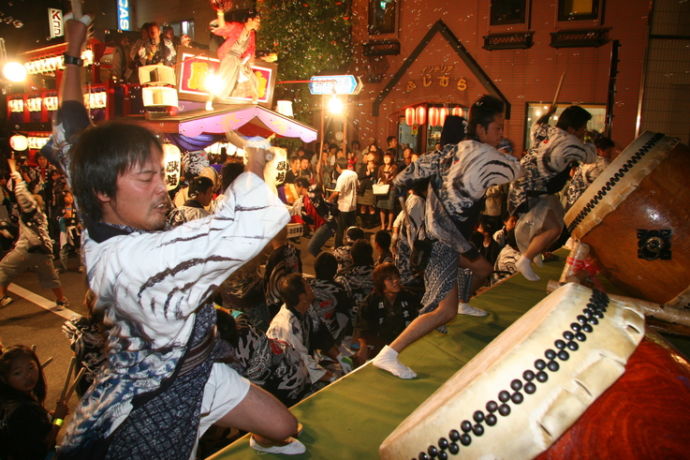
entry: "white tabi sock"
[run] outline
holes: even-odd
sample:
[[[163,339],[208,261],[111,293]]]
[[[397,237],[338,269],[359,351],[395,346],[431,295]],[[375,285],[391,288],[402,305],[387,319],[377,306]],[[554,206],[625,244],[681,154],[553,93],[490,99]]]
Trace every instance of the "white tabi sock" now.
[[[515,264],[517,269],[527,280],[532,281],[537,281],[541,278],[532,270],[531,265],[531,261],[523,255],[521,255]]]
[[[416,377],[416,373],[410,368],[399,362],[398,357],[398,352],[386,345],[377,355],[372,361],[373,365],[383,370],[387,371],[396,376],[403,379],[411,379]]]

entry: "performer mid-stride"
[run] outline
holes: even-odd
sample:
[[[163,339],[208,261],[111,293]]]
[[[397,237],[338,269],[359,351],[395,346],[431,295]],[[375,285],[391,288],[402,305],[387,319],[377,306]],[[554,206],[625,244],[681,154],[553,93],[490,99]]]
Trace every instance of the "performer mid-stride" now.
[[[584,142],[588,120],[592,118],[591,114],[580,106],[570,106],[562,112],[555,127],[548,124],[549,117],[555,112],[551,109],[535,123],[531,130],[532,149],[520,160],[525,175],[511,184],[509,196],[509,213],[519,215],[515,230],[516,238],[521,254],[515,266],[526,279],[533,281],[539,280],[539,276],[532,270],[531,263],[541,264],[541,253],[547,250],[557,241],[564,231],[563,217],[564,211],[557,194],[561,191],[570,177],[570,168],[580,163],[594,163],[597,158],[594,145]]]

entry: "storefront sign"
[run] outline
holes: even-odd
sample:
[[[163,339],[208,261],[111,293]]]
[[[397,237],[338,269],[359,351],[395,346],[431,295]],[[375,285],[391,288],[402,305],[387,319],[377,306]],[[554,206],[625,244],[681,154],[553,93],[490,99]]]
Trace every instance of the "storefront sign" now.
[[[333,95],[331,94],[346,95],[357,94],[363,87],[361,80],[353,75],[330,75],[326,76],[312,76],[308,85],[310,93],[313,95]]]
[[[60,37],[64,35],[64,31],[63,18],[62,10],[53,8],[48,8],[49,26],[50,34],[50,38]]]
[[[33,150],[34,149],[38,150],[45,146],[48,141],[49,137],[43,137],[29,136],[28,139],[28,148]]]
[[[117,0],[118,26],[118,30],[129,31],[131,22],[130,17],[129,0]]]
[[[415,90],[419,87],[424,88],[448,89],[462,92],[467,90],[467,80],[463,77],[458,78],[453,75],[454,65],[434,65],[432,66],[427,66],[423,68],[421,78],[408,80],[405,87],[405,92],[409,93]]]

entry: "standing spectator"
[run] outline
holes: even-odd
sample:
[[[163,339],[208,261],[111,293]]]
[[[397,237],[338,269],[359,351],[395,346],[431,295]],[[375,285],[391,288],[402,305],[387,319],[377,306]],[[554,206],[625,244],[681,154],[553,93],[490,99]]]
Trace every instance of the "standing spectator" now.
[[[308,157],[304,156],[300,158],[300,162],[299,177],[303,177],[307,179],[310,184],[315,182],[314,173],[311,167],[310,160]]]
[[[357,189],[357,174],[353,171],[347,169],[347,160],[339,157],[336,161],[336,171],[339,175],[336,184],[335,189],[328,199],[329,202],[334,202],[337,198],[338,208],[338,214],[336,218],[337,227],[335,241],[335,247],[340,247],[343,243],[343,237],[345,229],[354,224],[355,220]]]
[[[11,460],[39,460],[52,457],[50,453],[54,446],[56,437],[67,411],[67,406],[61,400],[52,414],[45,410],[46,384],[42,367],[34,351],[24,345],[17,345],[4,350],[0,348],[0,458]]]
[[[335,257],[327,252],[322,252],[316,259],[314,265],[315,277],[308,280],[314,294],[314,309],[317,314],[326,325],[338,344],[351,329],[351,322],[350,322],[352,306],[343,286],[335,280],[338,267]]]
[[[161,39],[163,64],[169,66],[175,66],[177,59],[177,48],[180,44],[179,39],[174,35],[174,31],[172,27],[168,25],[165,25],[162,30]]]
[[[395,192],[392,182],[398,173],[398,169],[394,162],[394,158],[390,150],[383,155],[383,164],[379,167],[377,177],[378,183],[388,185],[389,189],[387,194],[377,196],[376,203],[376,207],[379,209],[381,225],[380,229],[392,231],[395,205]]]
[[[29,191],[26,183],[17,169],[15,159],[7,159],[15,186],[14,190],[20,213],[19,225],[20,224],[19,236],[13,250],[6,254],[0,262],[0,306],[9,305],[13,300],[7,293],[7,288],[13,278],[30,267],[34,267],[42,286],[51,289],[56,297],[56,308],[63,308],[70,305],[63,292],[60,280],[53,264],[52,252],[53,248],[53,240],[49,237],[47,219],[42,209],[42,205],[40,195],[32,195]]]
[[[73,196],[70,191],[66,191],[64,195],[64,206],[61,217],[59,219],[60,236],[59,240],[60,246],[59,252],[61,265],[64,270],[68,270],[81,271],[81,265],[80,249],[81,241],[81,225],[77,217]]]
[[[372,187],[377,179],[378,170],[376,160],[376,155],[373,153],[366,153],[364,156],[365,161],[360,167],[358,174],[359,185],[357,202],[359,206],[360,215],[363,227],[368,228],[376,226],[376,211],[375,206],[376,202]]]
[[[401,148],[398,141],[397,137],[393,136],[388,136],[386,140],[387,146],[386,153],[391,153],[393,157],[393,163],[396,164],[401,160]]]
[[[130,51],[130,59],[133,64],[134,70],[133,80],[138,82],[138,68],[142,66],[158,64],[163,62],[163,56],[160,44],[160,29],[157,23],[152,22],[143,24],[141,30],[141,38],[135,42]]]

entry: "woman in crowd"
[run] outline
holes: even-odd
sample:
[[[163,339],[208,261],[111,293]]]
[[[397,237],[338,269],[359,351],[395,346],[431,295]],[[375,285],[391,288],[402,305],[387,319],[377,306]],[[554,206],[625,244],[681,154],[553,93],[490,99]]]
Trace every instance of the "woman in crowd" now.
[[[395,164],[392,152],[388,151],[383,155],[383,163],[378,169],[377,179],[379,184],[388,185],[389,189],[387,194],[377,196],[376,205],[380,212],[381,230],[392,230],[393,224],[395,204],[395,195],[392,183],[398,172],[398,168]]]

